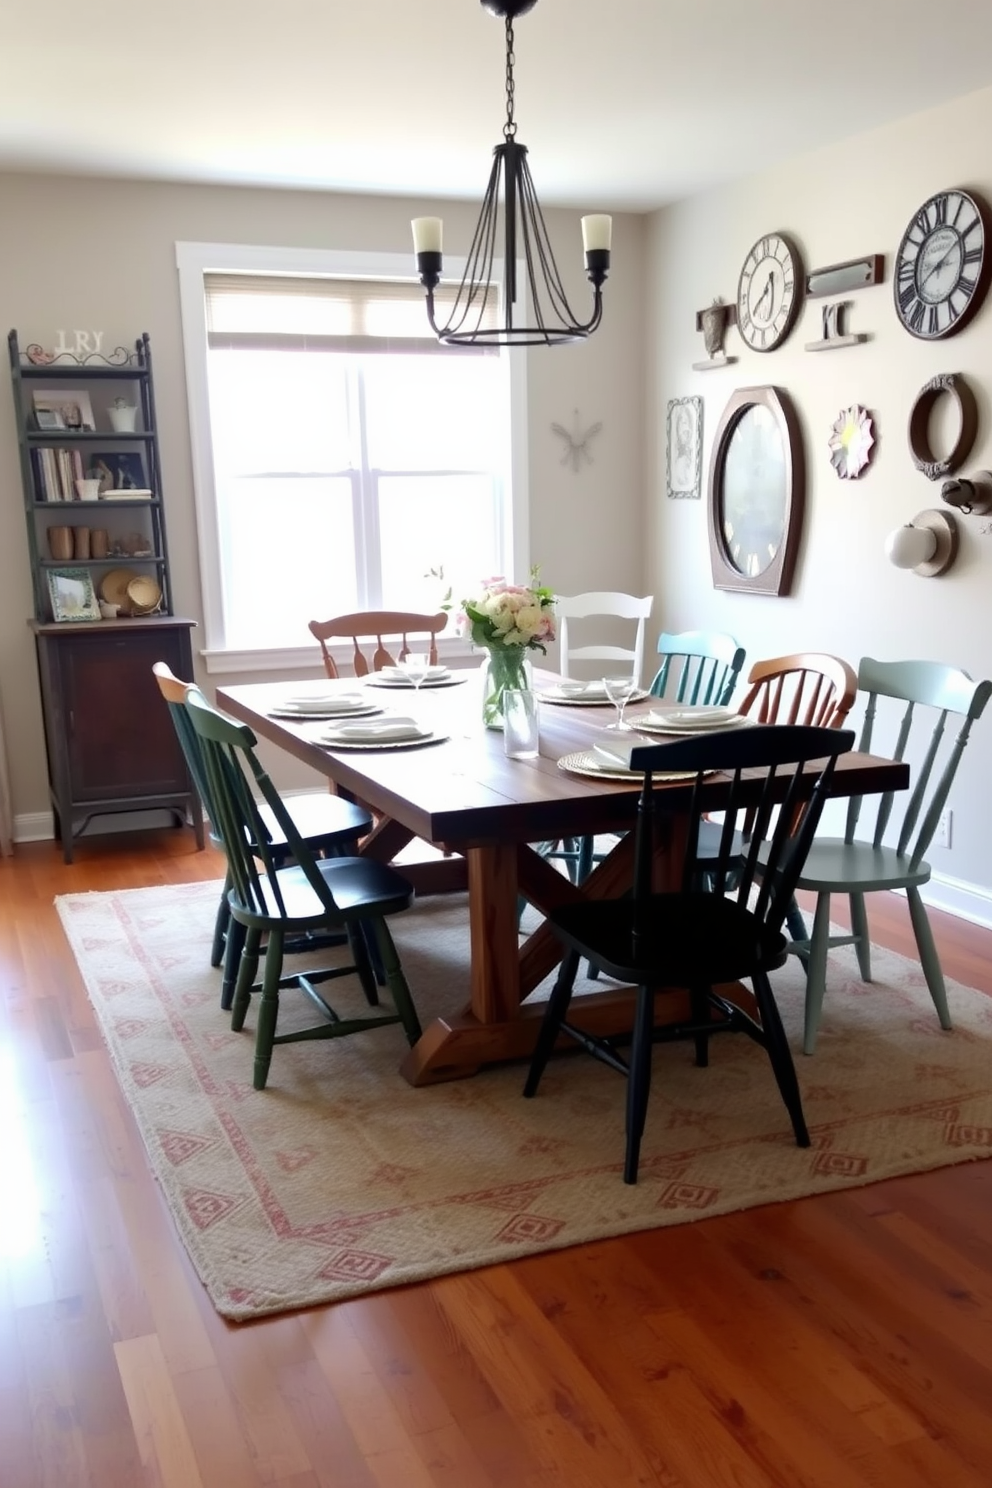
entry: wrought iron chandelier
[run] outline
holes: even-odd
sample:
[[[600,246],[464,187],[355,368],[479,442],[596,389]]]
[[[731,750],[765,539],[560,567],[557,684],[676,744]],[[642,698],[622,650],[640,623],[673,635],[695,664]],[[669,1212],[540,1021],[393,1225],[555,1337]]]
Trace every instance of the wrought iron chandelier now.
[[[514,82],[513,19],[531,10],[538,0],[481,0],[484,9],[506,20],[506,117],[503,142],[495,147],[493,165],[463,276],[447,324],[438,326],[435,315],[434,291],[440,280],[442,268],[442,219],[435,217],[416,218],[412,223],[418,274],[426,292],[428,320],[441,342],[454,345],[509,346],[551,345],[583,339],[597,329],[602,315],[602,287],[610,267],[611,217],[600,213],[581,218],[586,274],[593,286],[593,311],[588,321],[580,323],[568,303],[527,161],[527,148],[517,141],[514,114]],[[516,325],[518,260],[524,267],[532,325]],[[501,318],[498,313],[499,289],[493,278],[494,251],[499,237],[501,184],[504,292]]]

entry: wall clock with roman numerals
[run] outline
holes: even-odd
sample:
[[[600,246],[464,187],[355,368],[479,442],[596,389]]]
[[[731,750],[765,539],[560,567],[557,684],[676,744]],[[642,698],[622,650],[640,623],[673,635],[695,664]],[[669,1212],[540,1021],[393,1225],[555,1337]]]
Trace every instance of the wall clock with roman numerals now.
[[[908,225],[896,253],[893,280],[895,310],[900,321],[913,336],[927,340],[940,340],[960,330],[978,309],[987,291],[992,264],[989,209],[974,193],[951,188],[933,195],[919,208]]]
[[[760,352],[770,352],[783,342],[794,324],[803,300],[805,281],[803,266],[797,248],[785,235],[777,232],[765,235],[752,246],[741,269],[737,298],[737,324],[740,335],[751,349]]]

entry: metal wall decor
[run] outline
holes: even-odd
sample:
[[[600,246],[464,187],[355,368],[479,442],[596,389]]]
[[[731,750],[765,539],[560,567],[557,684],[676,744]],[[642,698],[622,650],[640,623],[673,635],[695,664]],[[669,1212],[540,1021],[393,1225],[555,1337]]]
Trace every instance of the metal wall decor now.
[[[973,447],[978,427],[978,411],[974,393],[960,374],[940,374],[927,382],[918,394],[911,411],[908,429],[910,452],[915,466],[931,480],[943,479],[960,468]],[[947,456],[941,459],[934,454],[930,442],[930,417],[937,400],[945,393],[956,403],[960,421],[960,428],[956,444]]]
[[[702,331],[707,360],[692,363],[692,370],[711,370],[729,365],[737,361],[736,357],[728,356],[723,349],[723,342],[728,328],[737,323],[737,305],[726,305],[717,297],[706,309],[696,312],[695,327],[697,332]]]
[[[866,409],[858,404],[841,410],[833,425],[829,443],[831,463],[838,476],[843,479],[857,479],[868,464],[875,441],[872,418]]]
[[[863,257],[811,271],[807,277],[806,286],[807,297],[822,297],[835,295],[882,283],[884,278],[884,256],[880,254],[871,254]]]
[[[842,348],[865,342],[868,338],[867,333],[850,333],[844,330],[845,313],[851,301],[833,301],[824,304],[821,311],[822,323],[822,338],[818,341],[805,343],[805,350],[814,352]]]
[[[670,400],[667,406],[667,494],[669,498],[699,499],[701,495],[701,474],[703,401],[701,397],[694,396]]]
[[[941,488],[941,499],[965,515],[986,515],[992,508],[992,470],[977,471],[973,479],[962,478],[946,481]]]
[[[590,440],[601,431],[603,426],[601,421],[595,422],[583,431],[578,408],[573,413],[572,430],[557,422],[551,424],[552,432],[565,441],[565,449],[560,462],[563,465],[570,465],[574,473],[578,473],[581,465],[594,463],[589,447]]]

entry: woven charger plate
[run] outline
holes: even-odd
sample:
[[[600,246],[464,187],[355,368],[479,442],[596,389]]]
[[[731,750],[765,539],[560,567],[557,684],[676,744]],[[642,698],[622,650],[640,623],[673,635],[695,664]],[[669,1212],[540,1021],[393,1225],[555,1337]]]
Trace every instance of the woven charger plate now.
[[[627,783],[638,783],[642,781],[644,772],[623,770],[619,765],[615,770],[608,767],[601,768],[597,762],[598,757],[591,751],[582,751],[563,756],[557,762],[558,768],[568,773],[589,778],[615,780]],[[694,779],[697,772],[693,771],[652,772],[652,780],[656,782]]]
[[[361,741],[357,740],[341,742],[324,735],[316,740],[323,748],[337,752],[344,751],[363,751],[402,750],[427,746],[445,742],[450,736],[442,734],[429,733],[425,736],[399,740]]]
[[[127,605],[127,590],[130,583],[139,577],[138,573],[134,570],[126,568],[114,568],[105,573],[99,583],[99,596],[105,602],[123,606]]]

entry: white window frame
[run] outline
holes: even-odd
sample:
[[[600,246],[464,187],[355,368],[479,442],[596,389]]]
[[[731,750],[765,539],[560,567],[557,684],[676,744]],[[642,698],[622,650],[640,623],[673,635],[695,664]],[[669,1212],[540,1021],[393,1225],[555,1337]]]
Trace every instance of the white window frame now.
[[[208,673],[224,673],[311,670],[315,667],[315,646],[245,650],[227,646],[224,628],[222,576],[208,392],[207,332],[204,287],[205,274],[235,272],[355,278],[411,279],[411,255],[178,241],[176,247],[187,394],[205,643],[200,650]],[[523,582],[530,570],[529,527],[526,354],[507,352],[509,388],[510,440],[509,502],[503,512],[505,553],[510,555],[507,575]],[[469,654],[468,642],[449,637],[440,645],[445,655]],[[466,262],[446,256],[445,277],[455,280],[463,274]],[[518,283],[526,283],[522,266],[518,273]],[[502,264],[493,268],[502,278]]]

